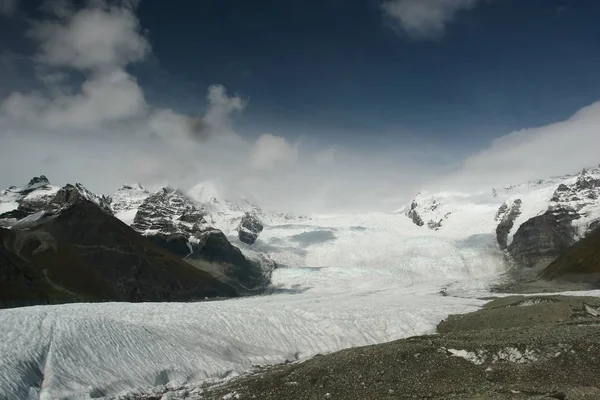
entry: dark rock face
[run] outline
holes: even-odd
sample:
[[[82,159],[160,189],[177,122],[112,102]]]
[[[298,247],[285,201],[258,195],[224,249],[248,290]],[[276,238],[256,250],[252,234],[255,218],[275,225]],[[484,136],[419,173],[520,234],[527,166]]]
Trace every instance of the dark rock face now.
[[[560,184],[553,193],[550,205],[545,213],[530,219],[519,228],[508,250],[518,264],[529,267],[536,266],[546,267],[579,239],[588,235],[600,226],[598,221],[588,222],[588,227],[584,225],[578,229],[573,225],[573,221],[583,218],[589,218],[590,214],[597,207],[600,196],[600,178],[598,178],[598,169],[591,172],[584,170],[576,177],[575,182],[568,184]],[[506,246],[506,234],[511,230],[519,209],[511,207],[499,210],[499,214],[503,215],[497,228],[497,238],[501,247]]]
[[[128,226],[106,212],[90,201],[81,201],[52,212],[22,229],[0,229],[0,300],[6,305],[18,305],[50,302],[83,301],[179,301],[201,300],[210,297],[229,297],[239,295],[233,287],[219,280],[212,275],[189,264],[140,235]]]
[[[171,188],[163,188],[163,189],[147,198],[139,207],[132,226],[135,229],[142,232],[149,230],[155,230],[162,234],[167,235],[178,233],[192,234],[199,228],[196,224],[202,224],[205,212],[184,194]]]
[[[75,186],[68,184],[60,189],[56,194],[51,203],[56,207],[60,207],[71,204],[90,201],[96,204],[105,212],[111,215],[113,214],[111,206],[111,201],[109,197],[103,195],[101,196],[97,196],[78,183]]]
[[[600,230],[596,230],[583,239],[567,249],[540,274],[541,277],[548,280],[557,280],[591,283],[596,287],[600,287]]]
[[[147,236],[151,241],[199,269],[210,273],[222,281],[235,288],[238,294],[250,294],[265,289],[269,283],[269,271],[265,271],[260,264],[248,260],[237,247],[233,246],[220,230],[210,229],[203,232],[198,232],[191,238],[183,234],[174,234],[170,235],[158,234]]]
[[[413,201],[410,208],[406,214],[417,226],[424,226],[424,223],[417,211],[418,204],[414,199]]]
[[[262,223],[254,216],[247,212],[242,218],[240,225],[238,229],[238,236],[241,241],[250,245],[254,244],[260,234],[264,228]]]
[[[570,185],[563,184],[559,185],[552,196],[551,201],[557,203],[575,203],[582,206],[589,202],[600,198],[600,179],[590,173],[584,169],[578,176],[576,182]]]
[[[576,242],[576,233],[571,221],[581,217],[573,209],[566,207],[558,207],[547,211],[542,215],[532,218],[520,226],[518,230],[515,234],[512,242],[508,247],[508,251],[518,264],[528,267],[540,266],[545,267]]]
[[[404,214],[412,220],[414,224],[421,227],[426,225],[430,229],[436,231],[440,230],[440,229],[452,213],[448,212],[440,216],[439,209],[442,204],[436,200],[432,200],[431,203],[424,206],[421,203],[421,209],[424,215],[436,215],[425,222],[421,214],[419,214],[419,203],[415,200],[413,200],[409,210]]]
[[[199,269],[208,273],[220,280],[235,288],[239,294],[249,294],[266,288],[269,283],[270,275],[270,268],[248,260],[237,247],[233,246],[221,231],[208,227],[206,220],[206,211],[199,205],[184,194],[173,189],[165,188],[149,197],[141,204],[135,217],[132,227],[143,234],[154,243]],[[248,232],[261,232],[262,224],[254,219],[248,219],[246,224]]]
[[[500,221],[496,229],[496,235],[499,246],[503,250],[507,248],[507,243],[508,235],[512,229],[515,221],[517,217],[521,214],[521,210],[522,202],[520,199],[516,199],[510,206],[506,203],[501,206],[496,215],[496,221]]]
[[[49,181],[45,175],[39,175],[41,176],[32,178],[28,184],[28,186],[41,185],[48,185],[49,183]]]

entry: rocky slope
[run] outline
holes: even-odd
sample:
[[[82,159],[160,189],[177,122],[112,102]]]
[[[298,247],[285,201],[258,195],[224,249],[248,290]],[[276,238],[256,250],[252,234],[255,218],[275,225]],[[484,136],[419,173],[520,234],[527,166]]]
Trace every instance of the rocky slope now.
[[[596,228],[592,233],[569,248],[565,251],[547,267],[541,272],[541,277],[545,279],[557,279],[570,281],[590,283],[596,286],[600,285],[600,229]]]
[[[231,244],[223,232],[211,226],[209,212],[203,204],[195,201],[183,192],[170,188],[164,188],[146,197],[138,206],[131,226],[137,231],[159,245],[193,265],[201,264],[208,260],[214,267],[209,271],[215,276],[227,283],[236,287],[240,293],[251,293],[265,289],[270,281],[270,274],[275,265],[267,256],[248,252],[246,257],[241,250]]]
[[[81,199],[54,210],[46,210],[20,221],[11,228],[0,230],[0,300],[4,306],[8,306],[70,301],[175,301],[200,300],[209,297],[228,297],[238,295],[234,288],[220,281],[207,272],[193,266],[172,255],[148,239],[143,237],[94,203],[86,199]]]
[[[111,206],[111,199],[103,195],[99,196],[86,189],[84,186],[78,183],[75,185],[68,184],[62,188],[50,184],[47,178],[43,175],[32,178],[30,182],[24,187],[16,187],[14,186],[0,192],[0,226],[9,227],[15,224],[19,221],[36,213],[43,211],[49,211],[58,209],[66,204],[73,204],[83,200],[93,202],[109,214],[113,213]]]
[[[381,345],[351,349],[315,358],[305,362],[275,367],[210,388],[196,390],[196,396],[184,390],[164,393],[174,399],[285,399],[387,399],[542,400],[561,399],[580,400],[600,398],[600,367],[597,360],[600,356],[600,301],[596,298],[554,297],[514,297],[495,300],[478,312],[452,317],[438,326],[439,335],[415,337]]]
[[[534,267],[541,270],[562,254],[567,249],[600,225],[600,167],[575,174],[544,180],[534,181],[479,193],[453,193],[421,194],[414,199],[410,206],[401,211],[417,225],[443,234],[449,232],[463,230],[472,231],[474,235],[493,233],[500,248],[506,251],[517,265],[523,267]]]
[[[187,266],[192,266],[204,275],[208,274],[226,288],[219,295],[237,295],[252,294],[263,290],[270,284],[270,274],[275,265],[266,254],[248,250],[249,258],[233,245],[222,232],[214,228],[206,221],[210,215],[205,207],[182,192],[169,188],[162,189],[152,194],[140,185],[126,185],[111,197],[95,195],[80,184],[65,186],[61,188],[51,185],[45,175],[32,179],[24,188],[12,187],[0,193],[0,203],[3,212],[0,216],[0,225],[12,229],[3,235],[14,241],[17,233],[31,228],[32,224],[49,224],[71,206],[86,203],[94,204],[108,218],[115,219],[113,215],[133,228],[127,235],[116,235],[127,247],[131,242],[131,237],[138,231],[153,247],[165,249],[173,256]],[[110,253],[112,248],[119,245],[115,238],[98,238],[98,244]],[[132,250],[132,259],[113,259],[116,266],[136,265],[135,256],[144,257],[144,252],[138,254]],[[64,289],[46,299],[50,301],[58,296],[57,300],[63,300]],[[89,295],[95,299],[117,299],[114,294],[106,296]],[[141,295],[140,299],[155,300],[161,296]],[[82,227],[73,224],[72,228],[77,235]],[[106,240],[116,240],[110,245],[104,245]],[[10,247],[19,254],[20,248]],[[70,300],[74,296],[66,295]],[[83,295],[76,298],[87,298]]]

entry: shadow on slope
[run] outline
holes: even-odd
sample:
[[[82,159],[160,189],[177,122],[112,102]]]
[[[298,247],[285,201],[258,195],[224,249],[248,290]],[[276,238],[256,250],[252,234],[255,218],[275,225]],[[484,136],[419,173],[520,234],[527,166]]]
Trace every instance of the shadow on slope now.
[[[237,296],[236,290],[207,273],[181,260],[137,233],[131,228],[88,201],[82,201],[52,213],[48,213],[37,220],[13,230],[0,229],[0,300],[3,306],[24,305],[76,301],[186,301],[217,297]]]

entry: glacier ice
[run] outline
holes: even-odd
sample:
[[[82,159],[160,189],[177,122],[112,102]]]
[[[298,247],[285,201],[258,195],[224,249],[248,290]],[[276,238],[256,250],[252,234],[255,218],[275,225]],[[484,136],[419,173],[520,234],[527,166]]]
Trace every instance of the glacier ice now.
[[[485,302],[476,298],[476,282],[488,282],[499,274],[504,266],[492,233],[484,234],[468,224],[449,235],[418,229],[405,215],[374,213],[352,216],[329,216],[266,226],[254,251],[266,251],[281,267],[274,272],[272,294],[257,297],[194,303],[117,303],[41,306],[0,311],[0,398],[70,399],[110,397],[135,388],[200,382],[209,378],[222,378],[247,371],[254,366],[301,359],[350,347],[374,344],[435,331],[436,324],[450,314],[473,311]],[[454,286],[461,289],[452,295],[442,296],[440,289]]]

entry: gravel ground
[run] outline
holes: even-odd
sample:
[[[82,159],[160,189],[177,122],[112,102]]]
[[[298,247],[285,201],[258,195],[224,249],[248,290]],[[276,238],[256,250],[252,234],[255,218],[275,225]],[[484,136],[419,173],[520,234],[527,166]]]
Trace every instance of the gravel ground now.
[[[416,337],[380,345],[347,350],[298,363],[277,366],[233,380],[225,385],[213,388],[194,398],[210,400],[251,399],[301,400],[324,399],[358,399],[362,400],[421,399],[499,400],[510,399],[600,399],[600,300],[595,298],[571,297],[530,297],[516,296],[492,301],[485,307],[475,313],[453,316],[439,325],[437,335]]]

